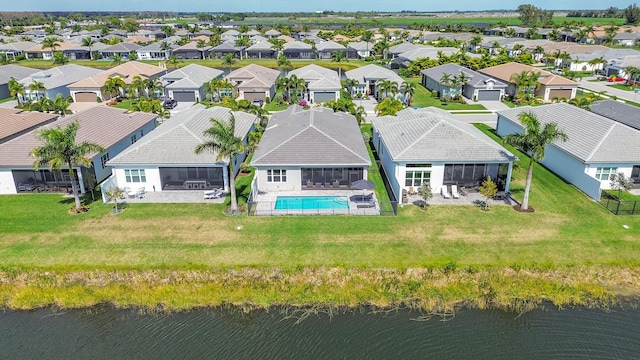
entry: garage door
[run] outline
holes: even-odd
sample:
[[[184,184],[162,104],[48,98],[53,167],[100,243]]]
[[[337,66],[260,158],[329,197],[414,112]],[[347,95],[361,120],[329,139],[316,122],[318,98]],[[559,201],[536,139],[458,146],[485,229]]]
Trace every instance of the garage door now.
[[[549,99],[547,100],[553,100],[554,98],[563,99],[571,99],[571,95],[572,91],[571,89],[551,89],[549,93]]]
[[[196,101],[195,92],[193,91],[173,91],[173,99],[177,101],[178,102],[194,102]]]
[[[78,93],[75,93],[75,101],[78,102],[97,102],[97,97],[96,93],[90,92],[82,92]]]
[[[500,90],[479,90],[478,93],[478,99],[476,100],[483,101],[495,101],[500,100]]]
[[[314,92],[314,99],[315,103],[323,103],[330,100],[335,100],[335,92]]]
[[[265,101],[265,92],[244,92],[244,99],[247,100],[252,101],[257,98],[263,101]]]

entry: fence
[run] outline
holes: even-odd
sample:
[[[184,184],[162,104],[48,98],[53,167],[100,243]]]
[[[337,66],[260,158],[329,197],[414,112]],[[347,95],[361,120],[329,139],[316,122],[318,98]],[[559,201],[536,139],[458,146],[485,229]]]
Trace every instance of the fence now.
[[[640,205],[638,201],[632,200],[622,200],[615,197],[605,192],[603,192],[601,196],[600,203],[611,212],[616,215],[636,215],[640,214]]]
[[[392,204],[388,201],[382,203],[358,202],[349,201],[344,204],[347,206],[333,206],[329,204],[322,203],[312,204],[305,204],[299,207],[295,206],[291,207],[283,206],[277,202],[267,201],[248,201],[248,216],[297,216],[320,215],[345,215],[368,216],[395,216],[396,212],[394,210],[398,204]]]

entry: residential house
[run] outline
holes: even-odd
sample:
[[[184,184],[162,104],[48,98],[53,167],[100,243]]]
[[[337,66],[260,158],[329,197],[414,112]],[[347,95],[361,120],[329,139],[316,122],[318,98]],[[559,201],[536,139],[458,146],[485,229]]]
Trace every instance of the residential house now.
[[[226,41],[215,47],[212,50],[215,58],[221,58],[227,54],[232,54],[234,58],[241,59],[245,57],[245,48],[242,46],[236,46],[234,41]]]
[[[205,83],[213,79],[222,77],[224,71],[196,64],[190,64],[182,68],[170,72],[160,77],[165,89],[165,95],[179,102],[199,102],[205,99]]]
[[[98,183],[111,175],[111,169],[105,165],[108,160],[155,128],[157,115],[148,113],[130,113],[126,110],[102,106],[97,106],[73,115],[69,115],[44,125],[0,144],[0,194],[14,194],[21,190],[20,184],[24,184],[44,190],[51,187],[71,187],[71,182],[68,170],[64,165],[60,171],[52,171],[46,168],[35,171],[33,167],[34,159],[30,154],[33,149],[41,145],[41,140],[37,138],[37,131],[46,128],[51,128],[67,126],[74,121],[78,121],[79,126],[76,138],[77,143],[87,141],[100,145],[107,150],[102,153],[89,154],[88,157],[91,161],[92,167],[87,168],[74,165],[74,169],[79,177],[80,191],[84,193],[86,189],[84,178],[89,174],[93,175]]]
[[[358,85],[352,90],[354,94],[375,95],[378,99],[381,95],[379,93],[377,84],[379,80],[389,80],[396,83],[399,86],[405,81],[393,71],[378,65],[370,64],[362,67],[351,70],[345,72],[345,76],[349,79],[354,79],[358,81]]]
[[[259,42],[252,45],[246,49],[246,57],[250,59],[273,58],[277,58],[277,52],[272,48],[272,44],[267,41],[263,42]]]
[[[140,141],[128,147],[117,156],[112,157],[107,165],[113,168],[111,177],[101,185],[103,190],[113,186],[134,188],[145,187],[147,191],[151,189],[155,191],[178,190],[189,191],[222,188],[229,191],[229,176],[228,169],[229,159],[216,160],[217,153],[206,152],[195,154],[196,146],[210,140],[203,132],[212,126],[211,118],[227,122],[232,114],[236,120],[234,135],[245,142],[258,117],[245,112],[232,111],[224,107],[214,107],[207,109],[201,105],[196,105],[174,115]],[[244,153],[232,158],[235,177],[246,156]]]
[[[0,99],[5,99],[11,97],[10,91],[8,87],[8,82],[12,79],[19,80],[37,72],[38,72],[38,69],[30,68],[11,64],[9,65],[4,65],[0,66]]]
[[[152,78],[157,78],[165,74],[167,70],[158,66],[150,65],[135,61],[129,61],[107,70],[102,71],[92,76],[88,77],[69,85],[68,87],[75,102],[95,102],[110,99],[113,95],[102,92],[102,88],[109,77],[121,77],[126,84],[130,84],[132,80],[135,76],[139,76],[143,79]]]
[[[316,51],[318,59],[332,59],[334,52],[341,52],[346,58],[346,51],[347,51],[346,47],[334,41],[322,41],[316,44]]]
[[[233,92],[238,98],[248,100],[259,99],[263,101],[267,101],[267,97],[272,100],[275,93],[275,81],[280,75],[280,71],[253,64],[251,64],[233,71],[224,77],[234,85]]]
[[[198,44],[195,42],[190,42],[173,50],[173,54],[179,59],[205,59],[209,58],[212,51],[212,47],[208,45],[202,47],[198,47]]]
[[[282,34],[277,30],[273,29],[268,29],[264,34],[264,36],[270,39],[272,38],[276,38]]]
[[[24,52],[27,59],[38,60],[36,59],[43,60],[53,60],[53,54],[59,51],[63,51],[66,49],[71,48],[77,45],[73,43],[68,43],[60,42],[58,46],[54,50],[51,48],[44,48],[42,44],[39,44],[25,50]]]
[[[299,41],[292,41],[284,44],[283,47],[282,54],[289,59],[315,59],[315,52],[310,44]]]
[[[633,67],[640,68],[640,51],[636,54],[630,55],[625,55],[617,57],[609,61],[604,70],[607,77],[608,76],[615,75],[623,77],[627,76],[626,75],[625,70],[629,67]]]
[[[595,102],[588,107],[594,113],[618,122],[640,131],[640,116],[638,116],[638,106],[630,105],[624,102],[613,100],[601,100]]]
[[[16,60],[16,56],[17,57],[24,54],[24,51],[37,45],[35,42],[25,41],[21,41],[19,42],[12,42],[4,44],[0,43],[0,53],[6,54],[7,56]]]
[[[391,69],[406,68],[414,61],[418,59],[428,58],[436,60],[441,58],[441,54],[448,57],[460,51],[458,50],[460,49],[449,47],[418,46],[413,49],[396,55],[390,63]],[[471,53],[466,56],[473,57],[480,57],[480,54],[471,54]]]
[[[80,44],[76,44],[63,50],[63,55],[72,60],[91,60],[90,52],[94,54],[94,59],[96,58],[96,54],[102,50],[110,46],[101,42],[96,42],[91,46],[91,50],[88,46],[83,46]]]
[[[499,111],[496,131],[499,136],[523,132],[523,126],[519,119],[519,113],[526,112],[534,114],[543,125],[552,122],[557,124],[559,129],[565,132],[569,138],[566,142],[556,141],[545,148],[545,156],[540,163],[576,187],[595,200],[600,200],[601,190],[611,188],[609,176],[621,172],[628,177],[637,176],[640,171],[640,131],[621,123],[566,103],[558,103],[532,107],[528,106]]]
[[[111,58],[118,53],[123,59],[127,59],[130,53],[134,51],[136,52],[143,46],[133,43],[123,42],[116,44],[106,48],[99,51],[103,59],[104,58]]]
[[[138,58],[140,60],[168,60],[172,55],[174,50],[178,48],[178,46],[172,43],[167,42],[169,48],[163,49],[163,42],[155,42],[148,45],[137,50]]]
[[[613,40],[619,44],[619,45],[626,46],[630,47],[636,45],[640,39],[640,32],[622,32],[615,35]]]
[[[390,47],[386,52],[385,58],[388,58],[392,59],[398,56],[399,54],[418,49],[426,47],[424,45],[420,45],[404,42],[403,42],[396,45]]]
[[[71,95],[68,86],[78,81],[95,75],[101,72],[101,70],[73,64],[68,64],[45,70],[39,71],[19,80],[20,83],[24,85],[25,89],[23,99],[29,101],[39,100],[43,98],[53,99],[59,94],[66,98]],[[44,89],[36,90],[30,89],[30,85],[35,82],[43,83]]]
[[[251,160],[251,164],[256,170],[254,185],[254,191],[266,192],[329,189],[336,191],[349,189],[352,182],[366,178],[371,162],[355,116],[340,112],[334,113],[331,109],[320,107],[304,110],[296,104],[287,110],[273,115]]]
[[[513,162],[518,159],[512,154],[472,125],[455,119],[446,111],[431,107],[419,109],[408,108],[401,111],[395,116],[385,116],[372,119],[373,132],[372,143],[379,157],[390,186],[392,198],[400,200],[404,192],[414,192],[425,182],[431,186],[433,193],[440,193],[444,186],[455,184],[461,187],[476,187],[489,175],[497,185],[500,191],[509,192]]]
[[[490,77],[454,63],[449,63],[432,68],[426,69],[421,71],[422,77],[422,85],[427,89],[431,91],[437,91],[440,96],[449,95],[453,96],[458,94],[462,95],[468,99],[482,101],[492,100],[493,101],[500,101],[504,95],[507,87],[507,84]],[[467,80],[464,84],[458,85],[443,83],[443,79],[448,75],[453,79],[460,76],[463,72]]]
[[[339,100],[340,96],[341,84],[340,80],[336,71],[319,66],[314,64],[310,64],[301,68],[289,71],[288,75],[290,76],[294,75],[305,80],[307,89],[303,97],[306,100],[312,103],[322,103],[331,100]]]
[[[363,59],[370,56],[373,56],[373,51],[374,43],[368,42],[361,41],[357,42],[352,42],[348,44],[349,49],[351,49],[356,52],[357,57],[361,59]]]
[[[508,84],[506,93],[511,96],[515,96],[517,91],[516,84],[513,82],[512,77],[525,71],[528,72],[539,73],[540,76],[538,81],[540,85],[534,90],[534,95],[539,97],[546,101],[550,101],[554,99],[573,99],[576,95],[578,84],[574,81],[538,68],[518,63],[513,62],[482,69],[478,70],[481,73]]]

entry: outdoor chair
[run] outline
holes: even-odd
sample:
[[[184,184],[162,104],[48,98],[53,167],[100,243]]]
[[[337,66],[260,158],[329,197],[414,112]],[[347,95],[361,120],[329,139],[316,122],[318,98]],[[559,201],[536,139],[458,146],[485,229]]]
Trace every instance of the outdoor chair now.
[[[412,185],[409,189],[408,194],[411,195],[417,195],[417,193]]]
[[[359,209],[364,208],[375,208],[375,205],[376,207],[375,201],[371,200],[363,202],[361,202],[357,203],[356,207]]]
[[[204,192],[204,200],[215,199],[221,198],[222,194],[222,190],[220,189],[215,189],[213,190]]]
[[[446,199],[450,199],[451,197],[450,193],[449,193],[446,185],[441,187],[441,195]]]
[[[454,199],[458,199],[460,195],[459,195],[457,187],[457,185],[451,185],[451,194]]]

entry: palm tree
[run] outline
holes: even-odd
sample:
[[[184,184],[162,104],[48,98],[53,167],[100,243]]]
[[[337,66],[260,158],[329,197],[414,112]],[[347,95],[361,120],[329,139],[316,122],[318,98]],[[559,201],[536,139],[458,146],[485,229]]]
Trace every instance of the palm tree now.
[[[7,65],[11,63],[12,61],[13,60],[9,57],[8,57],[6,53],[0,53],[0,65]]]
[[[135,97],[139,100],[144,89],[144,85],[143,80],[140,75],[137,75],[133,77],[129,86],[130,90],[135,93]]]
[[[278,77],[275,82],[275,86],[276,92],[280,92],[287,102],[289,101],[289,94],[288,92],[290,87],[289,86],[289,78],[283,77]]]
[[[407,81],[403,82],[401,86],[401,90],[402,92],[407,106],[410,106],[412,101],[413,96],[416,90],[416,84],[411,82],[405,82]]]
[[[392,115],[396,115],[398,111],[402,110],[403,106],[399,100],[389,98],[385,98],[376,105],[374,109],[378,116]]]
[[[599,58],[595,58],[588,61],[588,64],[592,66],[592,73],[595,73],[600,67],[597,65],[603,65],[608,63],[608,61],[602,57],[597,57]]]
[[[222,58],[222,63],[220,63],[224,66],[228,66],[229,70],[230,73],[231,71],[231,67],[235,62],[235,60],[232,53],[226,53]]]
[[[64,65],[68,63],[69,63],[69,58],[65,56],[63,52],[58,51],[53,53],[53,64],[58,65]]]
[[[212,126],[204,131],[204,135],[211,140],[197,145],[195,149],[195,154],[200,154],[206,150],[211,152],[216,153],[216,161],[220,161],[224,159],[228,160],[228,171],[231,202],[230,211],[237,214],[238,208],[236,196],[235,179],[233,166],[234,158],[239,155],[246,153],[247,149],[241,138],[235,135],[235,116],[230,112],[228,121],[212,118],[211,120]]]
[[[636,67],[632,66],[627,66],[629,67],[626,67],[624,72],[626,73],[627,77],[627,83],[630,84],[636,84],[637,79],[640,74],[640,69]]]
[[[334,62],[338,63],[338,64],[343,61],[348,61],[348,60],[345,56],[343,51],[335,51],[331,53],[331,61]],[[338,66],[339,74],[339,78],[341,78],[341,68],[342,67]]]
[[[291,76],[288,83],[290,91],[291,97],[291,101],[295,104],[298,100],[298,93],[302,93],[304,98],[304,92],[305,92],[307,88],[306,86],[306,82],[303,78],[299,78],[295,75],[291,75]]]
[[[292,67],[291,61],[283,54],[282,54],[278,56],[277,61],[277,66],[284,72],[284,76],[286,77],[289,69],[293,68]]]
[[[282,54],[280,53],[283,49],[285,42],[286,44],[285,40],[276,38],[272,38],[268,40],[272,45],[271,44],[271,49],[273,49],[278,55],[278,59]]]
[[[213,101],[214,97],[217,93],[219,88],[220,80],[221,79],[215,78],[214,78],[209,81],[203,84],[205,88],[204,88],[206,100]]]
[[[52,103],[53,112],[54,111],[58,114],[63,117],[66,115],[71,113],[71,111],[67,109],[72,101],[72,99],[70,96],[66,97],[66,98],[61,95],[63,94],[57,94],[55,98]]]
[[[119,77],[108,77],[101,89],[103,93],[109,94],[110,98],[112,98],[115,96],[121,95],[126,85],[123,79]]]
[[[28,85],[29,91],[36,94],[36,99],[39,100],[44,97],[44,93],[47,90],[42,82],[36,81],[38,80],[33,79],[31,83]]]
[[[179,59],[174,55],[171,55],[167,61],[167,63],[174,66],[174,69],[178,67],[179,63],[183,61]]]
[[[343,81],[343,86],[348,89],[349,92],[353,97],[354,93],[354,88],[359,85],[359,81],[357,79],[351,78]]]
[[[92,48],[93,46],[96,42],[96,40],[90,37],[86,37],[82,39],[81,46],[88,47],[89,50],[90,60],[93,60],[93,55]]]
[[[47,37],[45,38],[44,38],[41,45],[43,50],[44,49],[49,48],[53,51],[55,51],[60,45],[57,38],[53,37]]]
[[[133,61],[137,60],[138,56],[137,51],[133,50],[127,55],[128,60]]]
[[[163,92],[163,87],[162,82],[160,79],[156,78],[147,78],[142,81],[142,88],[145,92],[147,97],[152,98],[158,97],[157,96],[157,94]]]
[[[175,34],[175,30],[172,26],[166,25],[164,26],[163,26],[161,30],[165,35],[167,37],[173,36]]]
[[[547,123],[542,126],[536,115],[532,112],[521,112],[518,117],[523,126],[523,132],[520,134],[516,133],[506,135],[502,138],[504,142],[520,149],[524,152],[530,154],[530,160],[527,175],[523,201],[520,207],[522,211],[528,210],[529,195],[531,187],[534,162],[541,162],[545,154],[545,147],[555,141],[560,140],[564,142],[568,140],[568,136],[563,131],[559,129],[557,124],[552,122]]]
[[[25,93],[25,86],[17,81],[15,78],[11,78],[8,82],[8,88],[12,97],[15,97],[19,105],[20,103],[21,105],[23,97]]]
[[[362,34],[361,36],[361,40],[365,42],[366,46],[366,52],[368,55],[369,51],[369,44],[371,40],[372,40],[374,36],[374,32],[370,30],[365,30]]]
[[[111,64],[116,66],[120,65],[125,61],[120,53],[115,53],[112,57],[111,56],[112,62]]]
[[[76,136],[79,126],[77,121],[74,122],[64,127],[49,128],[41,130],[37,132],[37,137],[42,141],[42,145],[37,147],[31,151],[31,155],[37,158],[32,167],[36,170],[43,166],[47,166],[52,170],[59,170],[64,166],[68,166],[69,175],[71,179],[73,196],[75,200],[75,207],[78,211],[81,206],[76,176],[73,167],[74,164],[85,167],[90,167],[92,163],[86,156],[92,153],[100,153],[106,151],[103,147],[97,144],[85,141],[78,144],[76,141]]]
[[[162,42],[160,45],[160,50],[164,52],[165,54],[165,59],[169,59],[170,55],[169,55],[172,48],[170,44],[166,41],[162,41]]]

